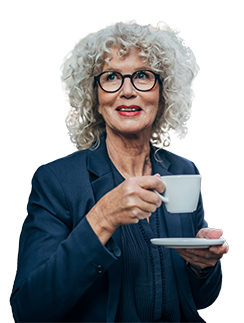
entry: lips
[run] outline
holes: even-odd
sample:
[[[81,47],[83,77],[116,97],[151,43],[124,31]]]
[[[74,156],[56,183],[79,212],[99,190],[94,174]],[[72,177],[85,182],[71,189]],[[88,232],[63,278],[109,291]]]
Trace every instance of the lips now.
[[[131,116],[129,117],[135,116],[141,113],[142,109],[138,106],[137,105],[133,105],[129,106],[121,105],[116,108],[116,110],[120,115],[125,116]]]

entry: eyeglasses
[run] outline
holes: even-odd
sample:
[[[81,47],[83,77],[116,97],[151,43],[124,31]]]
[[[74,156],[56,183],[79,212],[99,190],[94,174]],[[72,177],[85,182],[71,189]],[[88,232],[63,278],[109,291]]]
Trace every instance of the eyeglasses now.
[[[129,74],[122,75],[122,74],[116,71],[107,71],[103,72],[99,75],[94,77],[95,81],[97,81],[99,85],[103,91],[111,93],[119,91],[123,85],[124,81],[126,77],[130,78],[132,85],[139,91],[150,91],[155,85],[160,75],[153,72],[154,71],[146,70],[138,70],[131,75]]]

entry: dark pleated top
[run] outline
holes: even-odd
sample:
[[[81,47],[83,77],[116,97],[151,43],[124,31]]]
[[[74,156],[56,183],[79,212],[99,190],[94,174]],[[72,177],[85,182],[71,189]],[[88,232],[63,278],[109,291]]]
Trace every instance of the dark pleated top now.
[[[167,234],[162,207],[160,207],[150,216],[150,223],[145,219],[136,224],[121,227],[123,270],[119,305],[116,320],[118,322],[181,322],[179,298],[176,283],[175,275],[173,269],[170,250],[161,246],[156,246],[151,244],[150,239],[158,237],[167,237]],[[117,187],[124,179],[112,163],[115,184]]]

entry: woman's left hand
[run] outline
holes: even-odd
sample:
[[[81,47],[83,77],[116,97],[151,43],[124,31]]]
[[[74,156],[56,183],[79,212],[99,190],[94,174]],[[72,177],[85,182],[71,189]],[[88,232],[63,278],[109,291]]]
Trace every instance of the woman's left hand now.
[[[208,249],[175,249],[186,261],[195,266],[197,266],[203,269],[207,267],[211,267],[215,266],[218,260],[222,258],[224,254],[228,252],[229,248],[228,244],[226,242],[221,246],[213,246]],[[198,233],[196,237],[197,238],[214,239],[218,239],[222,236],[223,232],[222,230],[218,229],[202,228]]]

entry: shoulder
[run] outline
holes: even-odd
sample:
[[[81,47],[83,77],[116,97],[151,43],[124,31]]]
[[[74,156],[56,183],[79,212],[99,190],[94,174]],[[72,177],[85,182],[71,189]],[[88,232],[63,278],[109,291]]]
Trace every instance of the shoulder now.
[[[66,156],[50,162],[46,164],[40,166],[35,173],[34,177],[39,176],[54,176],[59,178],[76,177],[75,174],[84,173],[87,171],[86,164],[88,150],[84,150],[82,151],[78,151]]]
[[[70,168],[71,167],[79,167],[85,163],[86,163],[87,155],[89,150],[88,149],[86,150],[77,151],[71,154],[53,161],[45,165],[51,168],[66,168],[68,164]]]
[[[67,156],[58,159],[44,165],[39,168],[41,171],[49,169],[55,172],[67,174],[78,172],[81,173],[86,173],[89,162],[88,160],[94,158],[99,160],[107,154],[106,150],[105,135],[106,134],[102,134],[100,138],[100,143],[96,148],[96,142],[89,148],[84,150],[80,150],[73,153]]]
[[[92,194],[90,182],[90,174],[87,168],[87,155],[88,151],[78,151],[74,153],[41,166],[37,169],[32,179],[32,193],[30,197],[31,202],[37,193],[43,199],[49,200],[54,206],[63,205],[64,208],[69,209],[72,215],[78,213],[73,209],[82,201],[85,208],[87,206],[86,202]]]

